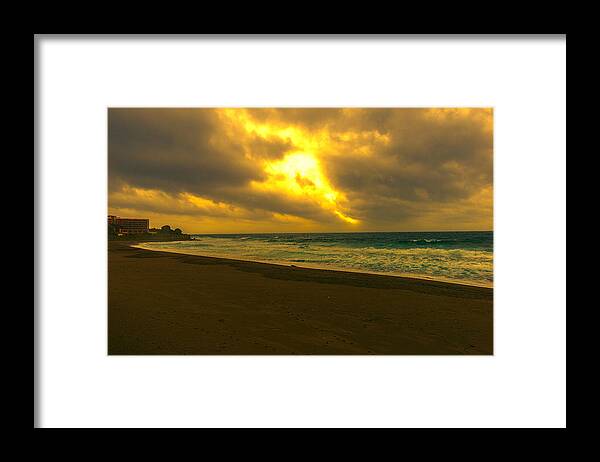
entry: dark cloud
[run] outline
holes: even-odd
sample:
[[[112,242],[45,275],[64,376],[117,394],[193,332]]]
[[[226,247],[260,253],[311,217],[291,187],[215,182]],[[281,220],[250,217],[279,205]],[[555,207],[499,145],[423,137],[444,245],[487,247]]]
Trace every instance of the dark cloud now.
[[[273,214],[296,216],[326,224],[341,225],[337,216],[317,201],[285,194],[280,191],[252,187],[270,180],[265,170],[265,161],[278,162],[286,155],[306,148],[295,137],[279,135],[276,130],[263,132],[246,128],[243,121],[278,129],[292,126],[309,139],[318,133],[318,152],[314,152],[331,186],[341,194],[345,213],[360,220],[363,227],[374,229],[383,225],[400,227],[426,214],[453,217],[459,230],[462,216],[464,223],[491,223],[491,194],[480,196],[492,186],[492,117],[489,109],[456,110],[401,109],[260,109],[238,110],[239,119],[213,109],[110,109],[108,121],[109,175],[110,207],[190,215],[230,216],[236,213],[247,219],[267,220]],[[131,188],[160,191],[163,195],[159,204],[134,195]],[[301,188],[315,189],[314,179],[297,172],[292,178]],[[197,207],[180,202],[184,194],[191,194],[208,201],[207,207]],[[478,209],[477,200],[483,201]]]
[[[201,195],[219,191],[223,186],[229,187],[242,185],[253,179],[259,179],[262,174],[261,169],[252,161],[245,157],[242,147],[233,140],[223,145],[216,142],[215,137],[219,136],[219,122],[213,111],[188,109],[110,109],[108,119],[109,174],[131,185],[146,188],[159,189],[170,192],[193,192]]]
[[[480,116],[476,110],[474,116],[467,114],[451,114],[432,115],[425,109],[406,110],[362,111],[356,116],[351,117],[353,126],[379,130],[388,137],[389,142],[378,147],[375,155],[369,156],[346,155],[326,156],[327,170],[333,182],[345,191],[369,204],[363,211],[364,215],[375,220],[398,215],[398,208],[391,206],[381,207],[391,199],[407,201],[413,203],[428,203],[437,202],[444,204],[466,199],[492,183],[492,143],[491,118]],[[405,207],[401,207],[399,220],[405,216]]]

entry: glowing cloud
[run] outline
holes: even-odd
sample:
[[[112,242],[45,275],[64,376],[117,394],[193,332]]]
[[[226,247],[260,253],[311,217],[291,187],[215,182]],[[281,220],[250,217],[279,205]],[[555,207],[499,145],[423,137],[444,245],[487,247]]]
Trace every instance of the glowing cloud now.
[[[265,171],[269,178],[264,182],[252,182],[255,188],[285,193],[296,196],[302,196],[317,203],[322,207],[331,211],[345,222],[353,224],[359,223],[359,220],[348,216],[341,211],[337,200],[344,199],[343,194],[337,191],[332,187],[322,171],[318,160],[313,154],[300,152],[287,154],[281,161],[269,162],[265,163]]]
[[[109,213],[124,216],[150,217],[153,225],[178,223],[186,232],[294,232],[426,230],[488,230],[492,228],[493,211],[493,111],[489,108],[422,108],[418,109],[368,108],[208,108],[195,109],[110,108],[108,117]]]
[[[260,123],[253,120],[245,109],[223,109],[221,113],[229,122],[242,127],[245,132],[268,140],[273,138],[290,143],[297,151],[287,153],[281,160],[264,162],[264,169],[268,179],[264,182],[251,181],[252,186],[259,190],[275,192],[308,199],[325,209],[330,211],[346,223],[358,224],[359,220],[344,214],[339,205],[339,200],[345,200],[343,193],[334,189],[322,170],[316,153],[331,143],[330,133],[325,129],[309,132],[299,127],[287,124]],[[246,152],[247,157],[253,158],[252,152]]]

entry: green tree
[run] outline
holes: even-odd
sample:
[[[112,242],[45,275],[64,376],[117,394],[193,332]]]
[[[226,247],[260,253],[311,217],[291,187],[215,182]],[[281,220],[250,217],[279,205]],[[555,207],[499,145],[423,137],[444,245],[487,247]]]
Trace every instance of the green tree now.
[[[108,234],[109,238],[112,238],[117,236],[118,234],[118,230],[116,225],[112,224],[108,224]]]

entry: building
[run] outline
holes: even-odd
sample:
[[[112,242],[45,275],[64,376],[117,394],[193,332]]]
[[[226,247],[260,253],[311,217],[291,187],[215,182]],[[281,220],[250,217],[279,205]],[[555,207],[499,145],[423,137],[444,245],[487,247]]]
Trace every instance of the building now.
[[[149,229],[149,219],[127,218],[123,218],[112,215],[108,215],[108,225],[115,225],[117,229],[117,234],[121,234],[126,235],[135,234],[148,233]]]

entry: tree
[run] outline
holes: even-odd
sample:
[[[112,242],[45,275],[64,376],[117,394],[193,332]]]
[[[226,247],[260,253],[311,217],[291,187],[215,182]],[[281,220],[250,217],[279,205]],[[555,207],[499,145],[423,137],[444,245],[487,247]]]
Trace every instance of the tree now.
[[[165,225],[161,227],[161,232],[166,233],[170,233],[171,231],[171,227],[169,225]]]
[[[180,228],[176,228],[174,231],[174,233],[179,235],[182,234],[182,230]]]

